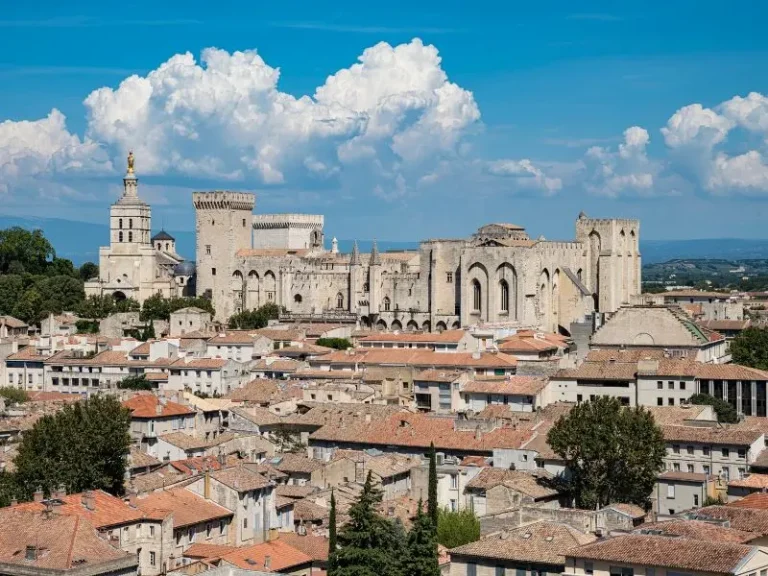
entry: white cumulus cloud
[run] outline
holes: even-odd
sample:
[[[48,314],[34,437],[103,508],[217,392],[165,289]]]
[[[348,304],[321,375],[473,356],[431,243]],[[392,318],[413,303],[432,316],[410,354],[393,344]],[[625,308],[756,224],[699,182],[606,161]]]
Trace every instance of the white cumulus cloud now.
[[[489,162],[487,166],[488,172],[496,176],[514,178],[518,187],[524,189],[538,190],[548,195],[554,194],[562,188],[562,181],[560,178],[547,176],[541,168],[533,164],[529,159],[515,160],[506,159]]]
[[[614,152],[607,147],[593,146],[587,152],[584,161],[587,173],[585,188],[592,193],[612,197],[627,193],[636,193],[648,195],[654,192],[655,177],[660,167],[648,157],[646,148],[651,140],[646,129],[636,126],[624,130],[623,140]]]

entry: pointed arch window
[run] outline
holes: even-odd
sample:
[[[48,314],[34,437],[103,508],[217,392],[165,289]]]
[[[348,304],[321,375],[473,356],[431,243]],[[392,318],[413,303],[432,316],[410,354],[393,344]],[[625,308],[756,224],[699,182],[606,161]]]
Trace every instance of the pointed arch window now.
[[[383,303],[384,311],[390,311],[390,307],[391,305],[390,300],[387,296],[383,299]]]
[[[343,309],[344,307],[344,299],[342,294],[338,292],[336,299],[336,308],[339,309]]]
[[[478,312],[481,310],[482,302],[482,296],[480,282],[476,279],[472,281],[473,303],[473,310]]]
[[[123,227],[123,220],[121,217],[119,220],[119,228],[122,229]]]
[[[500,280],[500,308],[502,312],[509,312],[509,285],[506,280]]]
[[[129,220],[129,229],[132,229],[133,227],[133,220],[131,217]]]

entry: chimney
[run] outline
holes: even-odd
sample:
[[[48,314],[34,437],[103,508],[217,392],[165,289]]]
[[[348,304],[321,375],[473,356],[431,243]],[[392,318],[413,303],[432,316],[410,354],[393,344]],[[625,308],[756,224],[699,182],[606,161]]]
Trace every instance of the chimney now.
[[[82,501],[83,505],[87,510],[91,511],[95,510],[95,502],[93,493],[90,489],[83,492]]]
[[[156,411],[156,415],[161,415],[163,411],[163,404],[159,402],[157,403],[155,411]]]
[[[270,570],[271,568],[271,557],[270,555],[266,555],[264,561],[264,567],[266,570]]]
[[[11,500],[10,505],[13,506],[17,505],[18,503],[18,499],[15,497],[14,496]]]
[[[42,488],[43,487],[38,487],[36,491],[34,492],[33,497],[33,501],[36,502],[42,502],[44,495]]]
[[[37,554],[37,547],[33,545],[27,545],[26,548],[25,555],[25,559],[29,561],[33,561],[37,560],[38,555]]]
[[[210,471],[206,465],[204,475],[204,482],[203,486],[204,490],[204,494],[203,494],[206,499],[210,499],[211,495],[211,490]]]
[[[128,500],[129,505],[133,508],[137,508],[137,492],[134,490],[132,490],[129,496],[129,502]]]
[[[475,438],[476,440],[480,440],[482,437],[482,431],[480,426],[478,425],[475,430]]]

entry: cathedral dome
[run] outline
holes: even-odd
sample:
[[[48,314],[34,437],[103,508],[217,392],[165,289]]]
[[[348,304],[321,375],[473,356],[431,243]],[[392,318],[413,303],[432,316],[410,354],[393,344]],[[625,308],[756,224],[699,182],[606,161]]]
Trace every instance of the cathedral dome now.
[[[196,268],[194,262],[188,261],[183,261],[176,265],[173,270],[174,276],[179,276],[190,277],[194,275]]]

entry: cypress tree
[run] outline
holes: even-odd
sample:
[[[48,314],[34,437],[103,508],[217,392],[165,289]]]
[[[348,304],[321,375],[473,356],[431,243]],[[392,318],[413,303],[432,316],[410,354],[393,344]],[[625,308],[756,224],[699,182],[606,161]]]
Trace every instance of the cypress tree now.
[[[330,502],[329,525],[329,539],[328,572],[328,576],[335,576],[335,564],[337,548],[337,538],[336,515],[336,503],[334,491],[332,489]]]
[[[431,443],[429,453],[429,466],[428,489],[428,499],[427,514],[431,521],[434,530],[437,531],[438,521],[438,514],[439,510],[438,506],[437,487],[437,481],[436,454],[434,443]]]
[[[371,472],[369,471],[363,490],[355,503],[349,509],[350,520],[339,531],[337,536],[338,548],[335,554],[333,576],[400,576],[402,541],[398,536],[394,524],[377,513],[377,506],[382,500],[382,491],[373,484]]]
[[[436,534],[429,516],[423,513],[421,500],[419,502],[417,516],[407,537],[407,549],[403,566],[403,574],[409,576],[440,576],[440,571],[438,560]]]

